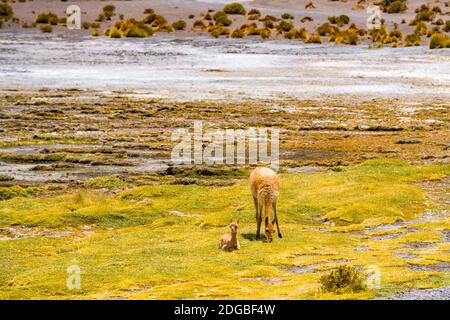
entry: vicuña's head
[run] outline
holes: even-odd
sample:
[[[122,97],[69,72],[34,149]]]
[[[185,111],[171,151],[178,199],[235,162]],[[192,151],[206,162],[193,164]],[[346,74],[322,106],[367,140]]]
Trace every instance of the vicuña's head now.
[[[232,221],[231,220],[230,226],[229,224],[232,233],[236,233],[239,225],[239,219]]]
[[[271,223],[267,223],[265,227],[265,235],[268,242],[272,242],[273,238],[273,235],[275,231],[274,225]]]

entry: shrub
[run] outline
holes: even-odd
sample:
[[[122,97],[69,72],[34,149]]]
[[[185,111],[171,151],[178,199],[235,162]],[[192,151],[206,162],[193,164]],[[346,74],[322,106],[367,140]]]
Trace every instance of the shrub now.
[[[203,17],[204,20],[211,21],[212,19],[212,17],[210,13],[208,13],[210,12],[206,13]]]
[[[418,22],[416,26],[414,32],[415,30],[415,33],[422,35],[426,35],[427,30],[427,26],[425,22],[421,21],[419,22]]]
[[[264,39],[270,38],[270,37],[272,33],[271,29],[267,28],[265,28],[261,30],[259,34],[260,34],[261,38]]]
[[[176,30],[184,30],[186,27],[186,22],[183,20],[177,20],[179,21],[175,21],[172,25],[172,27]]]
[[[141,21],[137,21],[134,19],[129,19],[125,21],[117,21],[110,33],[110,38],[114,31],[115,37],[119,37],[123,36],[128,37],[139,37],[139,38],[152,36],[154,32],[152,28],[143,22]],[[119,30],[121,35],[114,30],[114,29]]]
[[[431,37],[432,35],[437,33],[441,33],[441,31],[439,27],[434,27],[428,30],[426,35],[428,36],[426,37]]]
[[[252,24],[245,26],[245,34],[249,36],[256,35],[260,35],[260,30],[256,24],[257,23],[252,23]]]
[[[312,18],[308,16],[305,17],[304,17],[300,20],[303,24],[305,22],[309,22],[313,21],[313,18]]]
[[[436,14],[434,11],[430,10],[430,8],[426,5],[422,5],[421,7],[416,9],[415,12],[416,14],[414,22],[423,21],[432,21],[434,18]]]
[[[251,9],[247,14],[247,19],[250,20],[258,20],[261,16],[261,12],[257,9]]]
[[[244,7],[242,4],[238,3],[235,2],[224,6],[223,11],[224,12],[228,14],[234,14],[241,15],[245,15],[246,12]]]
[[[188,18],[191,19],[192,19],[196,16],[193,14],[189,14]]]
[[[89,22],[82,22],[82,28],[85,29],[89,29],[91,25]]]
[[[216,23],[216,25],[223,26],[229,26],[233,23],[232,22],[228,17],[228,16],[225,12],[221,11],[219,11],[215,14],[214,14],[213,18]]]
[[[436,25],[441,26],[439,25],[444,25],[444,23],[443,18],[442,20],[441,18],[437,20],[433,23]]]
[[[314,9],[315,7],[313,3],[311,2],[309,2],[305,4],[305,9]]]
[[[37,16],[35,20],[36,23],[41,24],[46,24],[57,25],[58,23],[58,18],[56,14],[50,12],[48,13],[42,13]]]
[[[328,21],[332,24],[337,24],[340,26],[342,26],[349,23],[350,19],[347,15],[341,15],[337,17],[335,16],[330,16],[328,17]]]
[[[99,30],[95,29],[94,28],[91,32],[91,35],[95,37],[100,36],[100,34]]]
[[[445,34],[440,33],[436,33],[431,36],[429,43],[429,48],[432,49],[442,48],[446,48],[450,47],[450,42],[448,38]]]
[[[321,36],[318,34],[313,34],[308,40],[307,42],[310,43],[322,44],[323,43],[322,40]]]
[[[229,30],[226,28],[221,27],[223,26],[212,26],[210,30],[209,28],[209,32],[213,37],[217,38],[221,36],[222,35],[229,35]]]
[[[305,28],[300,28],[298,31],[298,38],[301,39],[305,40],[306,39],[309,37],[309,33],[307,29]]]
[[[152,8],[147,8],[145,9],[144,10],[144,14],[150,14],[155,13],[155,10]]]
[[[105,18],[104,14],[100,13],[102,14],[99,14],[96,20],[98,22],[102,22],[106,19]]]
[[[173,32],[174,30],[173,26],[169,25],[170,24],[166,24],[159,26],[157,29],[157,31],[169,32]]]
[[[198,20],[194,21],[192,28],[194,29],[199,28],[204,29],[206,26],[202,20]]]
[[[294,29],[289,30],[289,31],[284,33],[284,37],[287,39],[294,39],[298,37],[298,32],[297,30],[293,28]]]
[[[383,42],[386,37],[388,36],[387,30],[385,26],[382,26],[382,27],[370,30],[370,35],[372,39],[373,42]]]
[[[327,23],[324,23],[318,27],[317,27],[316,31],[317,31],[319,35],[324,36],[336,34],[340,30],[336,27],[329,24],[331,23],[325,22]]]
[[[236,28],[231,34],[231,38],[242,38],[246,35],[245,34],[244,30],[240,29],[241,28]]]
[[[0,21],[3,21],[1,20],[7,21],[13,17],[14,13],[13,8],[9,5],[6,3],[1,3],[0,6]]]
[[[404,12],[407,8],[406,1],[397,0],[392,2],[386,7],[385,12],[390,13],[397,13]]]
[[[167,22],[166,19],[162,16],[161,15],[157,15],[153,13],[154,14],[150,14],[142,20],[143,23],[151,25],[153,27],[159,27],[164,25],[168,23]]]
[[[445,32],[450,32],[450,20],[447,20],[445,23],[445,24],[444,28],[443,28]]]
[[[96,29],[100,28],[100,24],[96,22],[92,22],[94,23],[91,23],[91,28]]]
[[[282,19],[295,19],[295,18],[292,14],[288,13],[283,13],[281,16]]]
[[[353,32],[345,31],[339,31],[338,33],[331,36],[330,36],[329,40],[330,42],[334,42],[338,44],[344,44],[355,45],[359,42],[359,38],[357,34]]]
[[[276,28],[278,31],[279,32],[287,32],[294,28],[294,27],[293,23],[285,20],[281,20],[283,21],[280,21]]]
[[[53,29],[52,25],[48,24],[43,24],[42,26],[41,24],[40,30],[44,33],[50,33],[54,30]]]
[[[274,28],[274,24],[273,21],[267,20],[269,21],[265,21],[264,23],[264,27],[267,28],[272,29]]]
[[[115,15],[115,9],[116,9],[114,5],[105,5],[107,6],[103,7],[103,14],[107,20],[111,20],[111,17]]]
[[[414,33],[412,34],[410,34],[405,37],[404,44],[406,47],[411,46],[419,46],[421,42],[421,37]]]
[[[398,30],[393,30],[393,31],[389,33],[389,37],[391,38],[395,38],[400,41],[402,40],[403,36],[402,32]]]
[[[114,28],[109,31],[109,36],[112,38],[122,38],[122,32],[119,30],[115,28]]]
[[[280,20],[280,19],[274,16],[270,15],[267,15],[263,18],[259,20],[264,22],[267,21],[269,21],[276,22]]]
[[[365,277],[362,272],[358,270],[354,267],[344,265],[332,270],[329,274],[323,275],[320,279],[321,287],[323,291],[328,292],[342,293],[347,292],[357,292],[362,291],[367,289],[365,283]]]

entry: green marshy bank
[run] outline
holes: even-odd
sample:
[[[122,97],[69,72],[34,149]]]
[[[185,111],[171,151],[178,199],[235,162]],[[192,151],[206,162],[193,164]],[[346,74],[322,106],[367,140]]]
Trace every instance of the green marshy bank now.
[[[370,160],[361,164],[321,173],[281,173],[282,184],[279,206],[279,218],[284,237],[271,243],[254,240],[255,225],[253,205],[245,174],[235,173],[236,184],[225,186],[180,185],[157,184],[133,187],[133,183],[111,178],[90,180],[78,189],[55,195],[20,194],[8,200],[0,201],[0,239],[0,264],[3,271],[0,277],[0,297],[5,298],[219,298],[246,298],[250,294],[256,298],[331,298],[370,298],[410,287],[432,287],[450,284],[447,272],[410,270],[409,264],[429,265],[448,260],[449,244],[443,241],[442,231],[450,228],[448,218],[443,217],[416,223],[412,231],[399,224],[398,238],[384,237],[394,231],[372,229],[379,226],[413,220],[435,205],[426,198],[426,191],[415,183],[419,181],[440,181],[450,173],[449,165],[418,166],[401,161]],[[320,276],[343,263],[361,268],[376,264],[382,271],[381,289],[337,294],[321,291]],[[239,218],[241,222],[239,237],[241,251],[225,253],[217,249],[218,237],[224,233],[231,218]],[[67,266],[80,265],[83,282],[79,291],[66,289]],[[434,245],[432,249],[416,249],[417,258],[404,260],[395,253],[411,250],[409,245],[414,243]],[[212,175],[224,175],[221,170]],[[307,266],[309,272],[300,272]],[[198,175],[196,171],[185,175]]]

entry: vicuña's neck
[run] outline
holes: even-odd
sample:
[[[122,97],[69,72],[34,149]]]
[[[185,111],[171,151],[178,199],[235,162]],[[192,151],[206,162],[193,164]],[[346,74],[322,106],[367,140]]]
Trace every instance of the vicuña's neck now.
[[[231,235],[231,241],[234,242],[237,240],[237,232],[232,232]]]

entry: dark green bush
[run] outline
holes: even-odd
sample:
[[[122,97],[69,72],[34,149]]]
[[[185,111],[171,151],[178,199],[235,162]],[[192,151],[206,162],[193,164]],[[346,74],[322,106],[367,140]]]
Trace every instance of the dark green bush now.
[[[58,18],[56,14],[50,12],[48,13],[42,13],[37,16],[35,22],[37,23],[46,24],[57,25],[58,23]]]
[[[387,6],[385,11],[388,13],[397,13],[404,12],[407,8],[406,1],[402,0],[397,0],[392,2]]]
[[[183,30],[185,29],[187,24],[186,23],[186,22],[182,20],[178,20],[178,21],[173,22],[172,27],[176,30]]]
[[[246,11],[243,5],[239,3],[232,3],[227,5],[222,9],[224,13],[230,14],[245,15]]]
[[[0,6],[0,21],[3,20],[7,21],[13,17],[14,13],[13,8],[9,5],[6,3],[1,3]]]
[[[283,13],[281,16],[282,19],[295,19],[295,18],[292,14],[288,13]]]
[[[106,19],[108,20],[112,19],[110,18],[115,15],[115,9],[116,9],[114,5],[105,5],[107,6],[103,7],[103,13]]]

